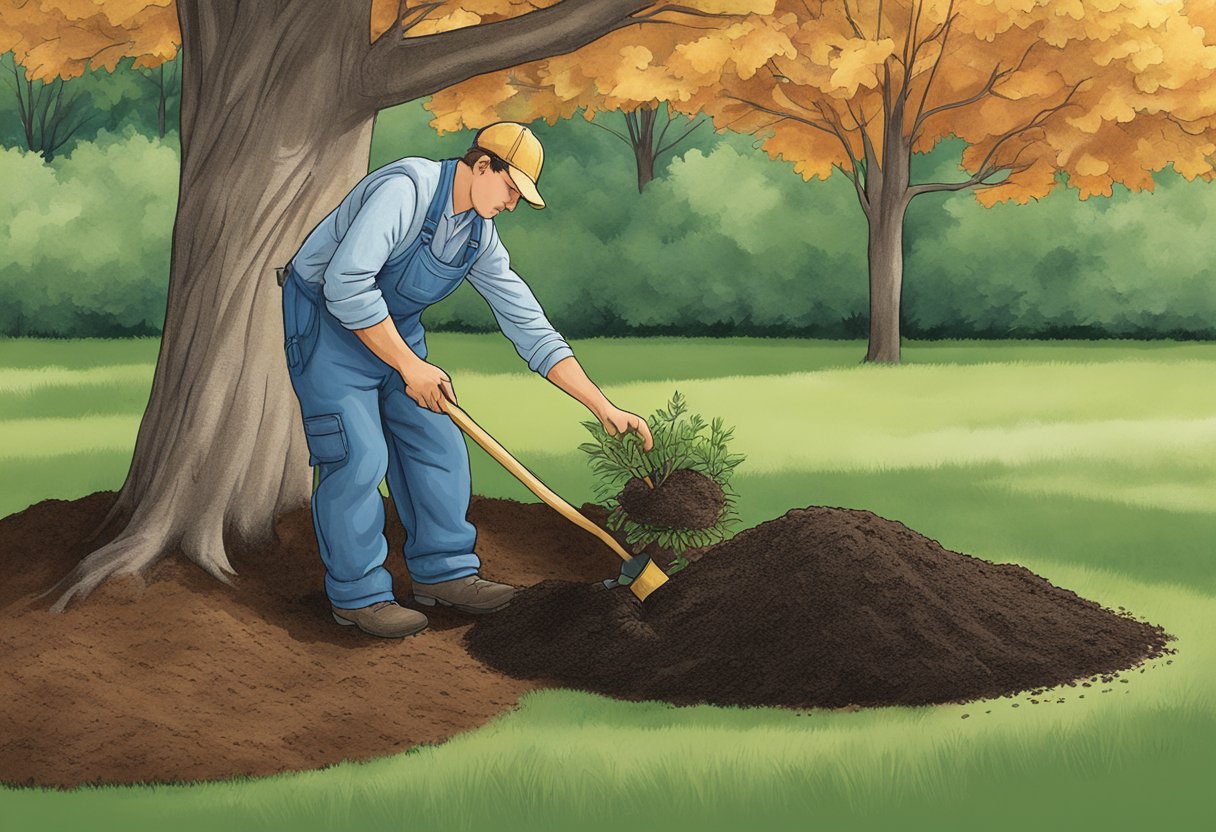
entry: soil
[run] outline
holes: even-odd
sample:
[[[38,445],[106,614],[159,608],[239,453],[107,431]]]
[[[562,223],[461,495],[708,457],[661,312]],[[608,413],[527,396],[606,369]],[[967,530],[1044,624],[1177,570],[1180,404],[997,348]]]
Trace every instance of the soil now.
[[[721,487],[711,478],[699,472],[687,469],[676,469],[661,483],[652,488],[642,479],[634,477],[627,482],[617,499],[625,513],[635,522],[664,528],[698,530],[712,527],[718,520],[725,505],[725,495]]]
[[[921,703],[987,695],[1121,669],[1166,648],[1161,629],[1112,614],[1015,566],[997,566],[946,551],[904,527],[869,514],[832,509],[797,510],[688,557],[695,561],[641,607],[627,590],[600,590],[598,581],[616,574],[620,563],[609,549],[544,506],[474,496],[470,510],[486,577],[530,588],[504,611],[478,618],[443,608],[426,608],[432,627],[406,640],[380,639],[332,623],[308,509],[283,516],[269,545],[229,553],[239,576],[227,587],[178,555],[164,558],[144,576],[116,576],[60,615],[48,612],[52,597],[38,597],[117,529],[93,535],[115,496],[102,492],[73,502],[47,501],[0,521],[0,763],[0,783],[57,786],[224,779],[317,768],[345,760],[365,760],[444,740],[512,708],[524,692],[556,683],[634,698],[789,705]],[[389,559],[398,598],[409,604],[410,587],[400,554],[404,533],[387,503]],[[605,510],[585,504],[582,511],[602,525]],[[646,552],[663,564],[665,553],[652,546]]]
[[[758,705],[841,707],[946,703],[993,697],[1113,674],[1168,652],[1169,635],[1159,627],[1111,611],[1052,584],[1019,565],[993,563],[948,550],[903,525],[863,511],[808,506],[757,526],[715,547],[640,604],[631,593],[578,583],[546,581],[519,594],[508,610],[476,624],[466,638],[473,655],[514,676],[632,699],[661,699],[679,704]]]
[[[232,552],[235,586],[225,586],[179,556],[163,559],[147,577],[116,576],[59,615],[47,611],[54,597],[36,599],[112,533],[87,543],[113,501],[113,493],[97,493],[76,501],[46,501],[0,521],[0,743],[0,783],[59,786],[217,779],[317,768],[345,760],[365,760],[439,742],[505,712],[537,684],[508,678],[469,656],[461,640],[473,617],[443,608],[426,608],[431,628],[406,640],[379,639],[333,623],[323,591],[323,574],[308,508],[287,514],[277,524],[278,541],[256,551]],[[474,496],[468,516],[477,528],[483,576],[523,586],[550,579],[588,583],[617,575],[620,561],[607,547],[545,506]],[[398,598],[409,606],[410,586],[400,553],[405,534],[387,502],[390,569]],[[601,522],[605,511],[587,505],[588,515]]]

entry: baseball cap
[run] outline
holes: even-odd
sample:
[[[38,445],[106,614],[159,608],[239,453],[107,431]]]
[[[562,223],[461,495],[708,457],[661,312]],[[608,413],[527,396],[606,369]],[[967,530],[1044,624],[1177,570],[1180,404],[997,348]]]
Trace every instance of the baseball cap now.
[[[475,135],[474,146],[491,152],[508,164],[508,172],[524,200],[537,209],[545,207],[545,203],[539,193],[536,182],[539,178],[543,161],[543,149],[540,142],[527,126],[513,122],[498,122],[485,126]]]

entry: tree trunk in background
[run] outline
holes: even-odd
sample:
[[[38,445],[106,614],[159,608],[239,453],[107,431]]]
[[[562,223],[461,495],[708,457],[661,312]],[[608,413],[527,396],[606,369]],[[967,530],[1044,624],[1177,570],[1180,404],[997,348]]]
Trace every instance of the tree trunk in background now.
[[[117,539],[88,556],[53,591],[63,591],[53,608],[61,611],[74,595],[88,592],[109,574],[136,572],[175,548],[220,580],[232,573],[224,541],[255,544],[272,537],[275,516],[309,502],[311,481],[298,409],[285,368],[280,291],[273,270],[292,256],[306,235],[367,171],[372,123],[365,111],[355,117],[335,76],[350,64],[346,50],[367,48],[367,21],[350,14],[333,14],[327,3],[295,4],[290,13],[276,16],[273,4],[214,4],[198,0],[178,0],[183,46],[181,191],[173,237],[167,316],[150,399],[140,427],[132,466],[109,519],[130,517]]]
[[[873,150],[867,145],[867,168],[866,193],[870,205],[868,258],[869,276],[869,342],[865,362],[899,363],[901,359],[901,300],[903,273],[903,225],[909,198],[908,193],[910,178],[910,150],[903,129],[905,101],[897,97],[884,129],[881,167],[875,163]]]
[[[642,193],[644,189],[654,178],[655,155],[653,145],[647,140],[645,143],[635,144],[634,149],[636,163],[638,192]]]
[[[902,216],[896,217],[878,217],[869,227],[869,293],[870,325],[869,344],[865,361],[898,363],[901,359],[900,310],[903,268],[902,251]]]
[[[163,139],[165,135],[166,107],[165,79],[164,74],[164,64],[162,63],[159,68],[158,101],[158,136]]]

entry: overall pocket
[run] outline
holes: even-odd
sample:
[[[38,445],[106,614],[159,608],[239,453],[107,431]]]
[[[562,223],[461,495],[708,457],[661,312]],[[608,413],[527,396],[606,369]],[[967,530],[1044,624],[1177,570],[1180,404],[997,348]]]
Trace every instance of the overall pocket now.
[[[340,414],[327,414],[303,419],[306,441],[310,453],[309,465],[314,466],[320,463],[336,463],[345,460],[349,450]]]
[[[284,347],[288,367],[291,374],[297,375],[303,371],[316,348],[319,335],[320,321],[319,297],[315,298],[311,296],[309,291],[299,285],[300,278],[294,275],[285,282],[283,302],[285,342]]]
[[[440,261],[432,254],[427,246],[421,246],[405,267],[395,289],[397,293],[416,303],[429,305],[445,298],[455,290],[468,272],[467,266],[451,266]]]

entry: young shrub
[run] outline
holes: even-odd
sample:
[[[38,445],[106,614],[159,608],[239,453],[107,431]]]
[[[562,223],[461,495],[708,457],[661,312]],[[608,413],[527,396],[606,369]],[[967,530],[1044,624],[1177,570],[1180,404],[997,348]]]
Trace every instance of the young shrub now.
[[[655,443],[650,453],[642,452],[643,440],[635,432],[611,437],[598,421],[582,422],[595,441],[580,445],[596,478],[597,501],[608,510],[607,528],[622,531],[636,552],[653,543],[675,554],[668,573],[684,568],[688,562],[684,555],[690,548],[707,546],[724,539],[730,527],[739,520],[734,508],[736,496],[729,485],[732,472],[746,457],[729,452],[728,445],[734,429],[725,427],[720,417],[707,422],[698,414],[688,414],[686,399],[676,390],[666,408],[659,408],[647,421]]]

